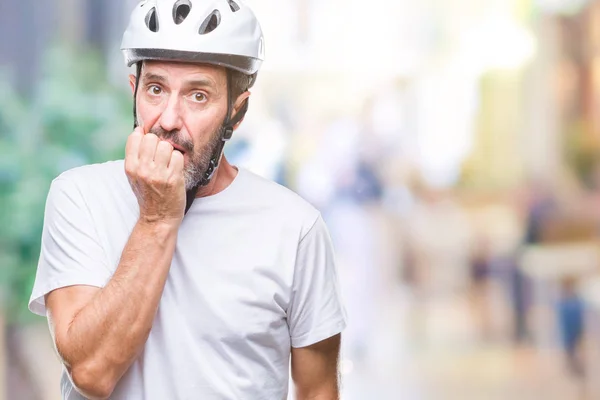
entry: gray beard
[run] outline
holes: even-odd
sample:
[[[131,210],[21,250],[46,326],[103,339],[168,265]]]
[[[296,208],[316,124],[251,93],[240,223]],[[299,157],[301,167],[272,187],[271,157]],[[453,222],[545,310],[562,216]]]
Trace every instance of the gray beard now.
[[[221,140],[221,128],[219,128],[212,136],[209,142],[208,142],[198,151],[194,150],[191,154],[189,152],[189,162],[184,168],[184,175],[186,191],[191,189],[197,185],[203,180],[205,172],[207,170],[214,152]]]

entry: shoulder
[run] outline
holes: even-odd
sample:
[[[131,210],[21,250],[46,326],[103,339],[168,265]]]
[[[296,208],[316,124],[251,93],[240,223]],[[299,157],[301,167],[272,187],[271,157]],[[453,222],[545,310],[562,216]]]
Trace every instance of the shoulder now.
[[[77,203],[89,203],[105,202],[108,196],[113,196],[118,193],[123,193],[128,186],[127,178],[124,169],[124,160],[117,160],[101,163],[84,165],[67,170],[63,172],[52,181],[49,192],[49,198],[57,199],[61,198],[64,200],[68,198]]]
[[[64,171],[53,180],[56,181],[67,181],[76,184],[82,185],[86,184],[88,185],[104,181],[108,179],[114,179],[124,174],[124,160],[116,160],[102,163],[90,164],[77,167]]]
[[[121,188],[127,187],[127,178],[124,169],[124,160],[116,160],[102,163],[90,164],[77,167],[64,171],[53,180],[52,187],[60,186],[76,188],[85,196],[97,196],[103,193],[112,192]]]
[[[292,190],[284,186],[256,174],[246,169],[240,169],[244,179],[243,183],[245,191],[248,195],[246,201],[266,207],[270,210],[275,213],[277,217],[287,220],[292,220],[297,224],[301,224],[303,233],[307,233],[310,229],[320,217],[320,212],[310,203]]]

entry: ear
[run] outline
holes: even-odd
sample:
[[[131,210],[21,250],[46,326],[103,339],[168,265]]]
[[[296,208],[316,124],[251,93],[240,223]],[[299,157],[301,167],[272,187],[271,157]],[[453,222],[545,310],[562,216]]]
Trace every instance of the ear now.
[[[136,76],[132,74],[130,74],[129,77],[129,83],[132,91],[132,95],[135,91]]]
[[[247,91],[239,95],[234,105],[232,116],[235,116],[240,110],[244,104],[245,101],[250,97],[251,93],[250,91]],[[244,119],[243,117],[237,124],[233,127],[234,131],[240,126]]]

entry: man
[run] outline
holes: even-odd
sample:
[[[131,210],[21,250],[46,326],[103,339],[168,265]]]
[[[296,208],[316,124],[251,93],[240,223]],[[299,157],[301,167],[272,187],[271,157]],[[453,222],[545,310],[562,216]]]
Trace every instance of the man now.
[[[249,7],[237,0],[147,0],[135,7],[122,46],[128,65],[137,64],[137,75],[129,77],[134,97],[136,128],[127,141],[124,160],[81,167],[65,172],[53,181],[47,200],[39,266],[29,308],[35,313],[48,316],[50,330],[65,369],[61,385],[63,399],[237,399],[286,399],[290,365],[298,399],[338,399],[338,362],[340,335],[346,324],[340,298],[330,239],[320,214],[297,195],[244,169],[232,166],[222,155],[223,144],[241,123],[255,77],[263,57],[263,39],[260,27]]]

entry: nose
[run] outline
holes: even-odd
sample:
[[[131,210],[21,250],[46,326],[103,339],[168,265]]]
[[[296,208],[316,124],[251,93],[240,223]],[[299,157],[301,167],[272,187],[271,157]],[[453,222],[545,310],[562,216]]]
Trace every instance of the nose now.
[[[183,125],[183,121],[181,113],[181,107],[180,102],[178,96],[173,95],[169,97],[168,101],[163,111],[159,120],[159,123],[163,130],[168,132],[173,131],[177,131],[181,130]]]

